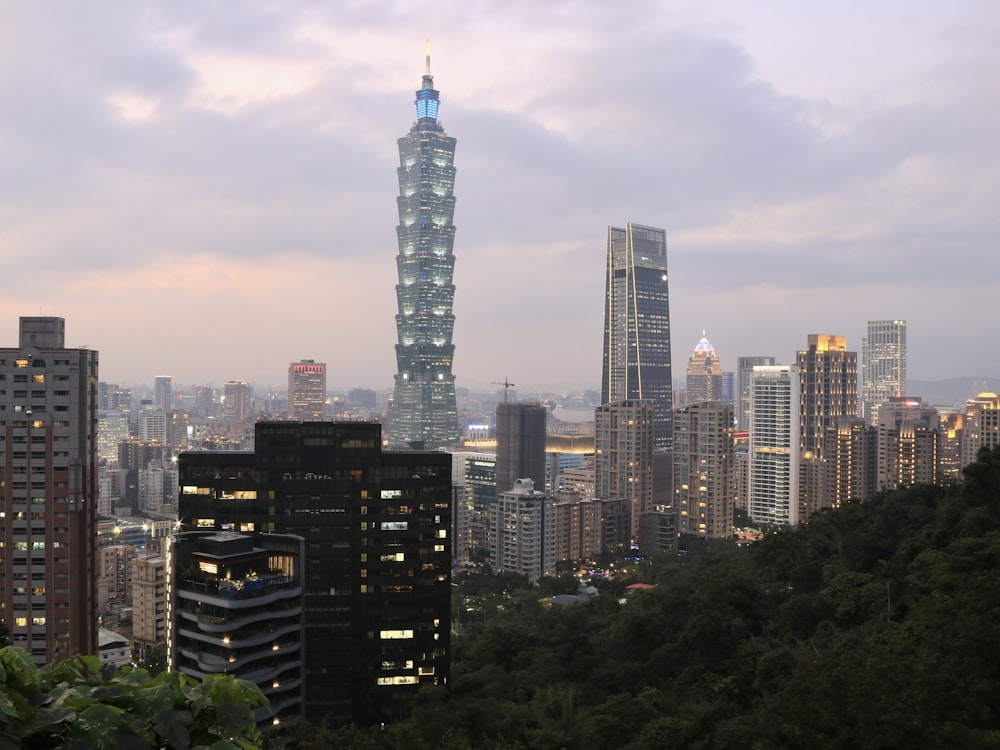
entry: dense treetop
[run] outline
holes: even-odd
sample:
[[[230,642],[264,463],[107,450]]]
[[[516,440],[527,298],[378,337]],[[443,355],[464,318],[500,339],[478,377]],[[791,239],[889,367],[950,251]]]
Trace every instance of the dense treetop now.
[[[545,607],[537,590],[508,593],[503,609],[464,619],[457,639],[450,690],[430,690],[419,695],[411,721],[382,733],[380,745],[402,748],[557,748],[651,750],[658,748],[863,748],[1000,748],[1000,448],[968,468],[963,485],[910,488],[818,514],[807,527],[776,531],[749,547],[719,544],[634,568],[631,579],[617,579],[589,604],[563,608]],[[658,584],[620,600],[618,593],[636,579]]]

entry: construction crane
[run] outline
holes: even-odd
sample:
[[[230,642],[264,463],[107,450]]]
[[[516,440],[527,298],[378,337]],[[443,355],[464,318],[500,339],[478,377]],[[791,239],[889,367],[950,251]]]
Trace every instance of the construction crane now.
[[[505,380],[503,382],[495,381],[491,381],[491,384],[502,385],[504,388],[504,399],[503,403],[508,403],[508,390],[516,385],[510,382],[505,376]]]

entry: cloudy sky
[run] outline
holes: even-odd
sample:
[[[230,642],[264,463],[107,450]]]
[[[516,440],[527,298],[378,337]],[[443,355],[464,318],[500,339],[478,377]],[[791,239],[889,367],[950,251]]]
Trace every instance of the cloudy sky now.
[[[459,385],[478,389],[507,376],[523,390],[574,389],[599,383],[606,229],[629,221],[667,228],[674,358],[678,374],[705,329],[728,370],[740,354],[770,354],[790,362],[811,331],[844,335],[857,350],[869,318],[908,319],[911,379],[1000,375],[1000,134],[1000,4],[986,0],[683,2],[632,0],[306,1],[0,2],[0,256],[3,262],[0,343],[15,345],[18,315],[65,316],[69,344],[100,349],[102,380],[140,385],[163,373],[179,384],[248,379],[258,387],[285,382],[287,362],[305,357],[328,362],[330,388],[390,387],[395,369],[396,139],[409,129],[429,37],[442,124],[458,140],[455,369]]]

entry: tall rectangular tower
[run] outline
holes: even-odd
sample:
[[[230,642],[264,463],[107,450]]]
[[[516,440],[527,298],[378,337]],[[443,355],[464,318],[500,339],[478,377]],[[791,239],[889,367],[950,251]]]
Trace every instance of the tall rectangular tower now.
[[[730,538],[733,533],[734,492],[732,485],[734,450],[733,404],[718,401],[696,403],[677,409],[674,414],[674,444],[673,460],[674,506],[679,512],[679,532],[705,538]]]
[[[244,381],[227,381],[224,385],[224,417],[228,420],[236,422],[245,422],[251,414],[251,405],[249,384]]]
[[[545,491],[546,437],[547,409],[539,403],[499,403],[496,412],[496,435],[497,439],[496,470],[496,495],[512,490],[517,479],[531,478],[535,491]]]
[[[847,350],[846,337],[821,334],[809,334],[806,349],[798,351],[797,360],[800,376],[800,409],[801,471],[799,487],[800,521],[807,521],[810,515],[821,508],[834,506],[834,499],[825,496],[825,450],[828,432],[836,430],[842,418],[853,417],[857,415],[857,354]]]
[[[751,419],[749,461],[749,513],[753,522],[769,525],[797,525],[799,521],[799,505],[800,419],[799,372],[797,366],[754,366],[751,394]]]
[[[292,419],[311,421],[323,420],[325,413],[326,391],[326,363],[318,363],[311,359],[305,359],[295,363],[290,363],[288,367],[288,416]]]
[[[619,500],[623,502],[628,516],[628,537],[634,542],[638,541],[642,515],[653,510],[653,457],[655,437],[655,405],[649,401],[634,400],[602,405],[595,410],[595,481],[597,498],[604,500]]]
[[[672,437],[672,390],[666,230],[628,223],[624,229],[613,227],[608,228],[602,388],[602,404],[646,399],[652,403],[655,449],[670,450]]]
[[[155,376],[154,393],[154,406],[158,409],[169,412],[173,407],[173,398],[172,381],[171,376],[164,376]]]
[[[877,320],[867,322],[867,333],[862,342],[862,399],[863,415],[874,427],[879,424],[879,409],[894,396],[901,396],[906,393],[907,381],[906,329],[907,325],[905,320]]]
[[[0,530],[4,559],[0,571],[0,614],[9,629],[13,645],[27,649],[37,664],[49,663],[76,653],[97,654],[96,521],[98,495],[97,446],[98,352],[64,347],[65,320],[52,317],[21,317],[19,347],[0,350],[0,435],[0,500],[7,512]]]
[[[440,93],[433,88],[429,49],[421,89],[416,92],[417,119],[407,135],[399,139],[398,198],[397,313],[396,372],[389,442],[429,448],[456,444],[459,437],[455,385],[452,370],[454,347],[452,340],[455,317],[453,313],[454,227],[455,138],[447,136],[437,120]]]

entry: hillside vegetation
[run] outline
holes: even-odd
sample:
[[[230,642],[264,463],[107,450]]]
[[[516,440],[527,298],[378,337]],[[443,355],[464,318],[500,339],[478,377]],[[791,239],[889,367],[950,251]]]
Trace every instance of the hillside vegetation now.
[[[679,558],[661,560],[638,572],[657,587],[633,594],[622,604],[612,590],[587,604],[566,608],[546,608],[535,592],[514,593],[500,612],[466,624],[456,641],[451,689],[421,693],[411,719],[379,741],[399,748],[538,748],[654,750],[658,748],[1000,748],[1000,449],[969,467],[961,486],[911,488],[819,514],[808,527],[779,531],[746,549],[728,545]]]

